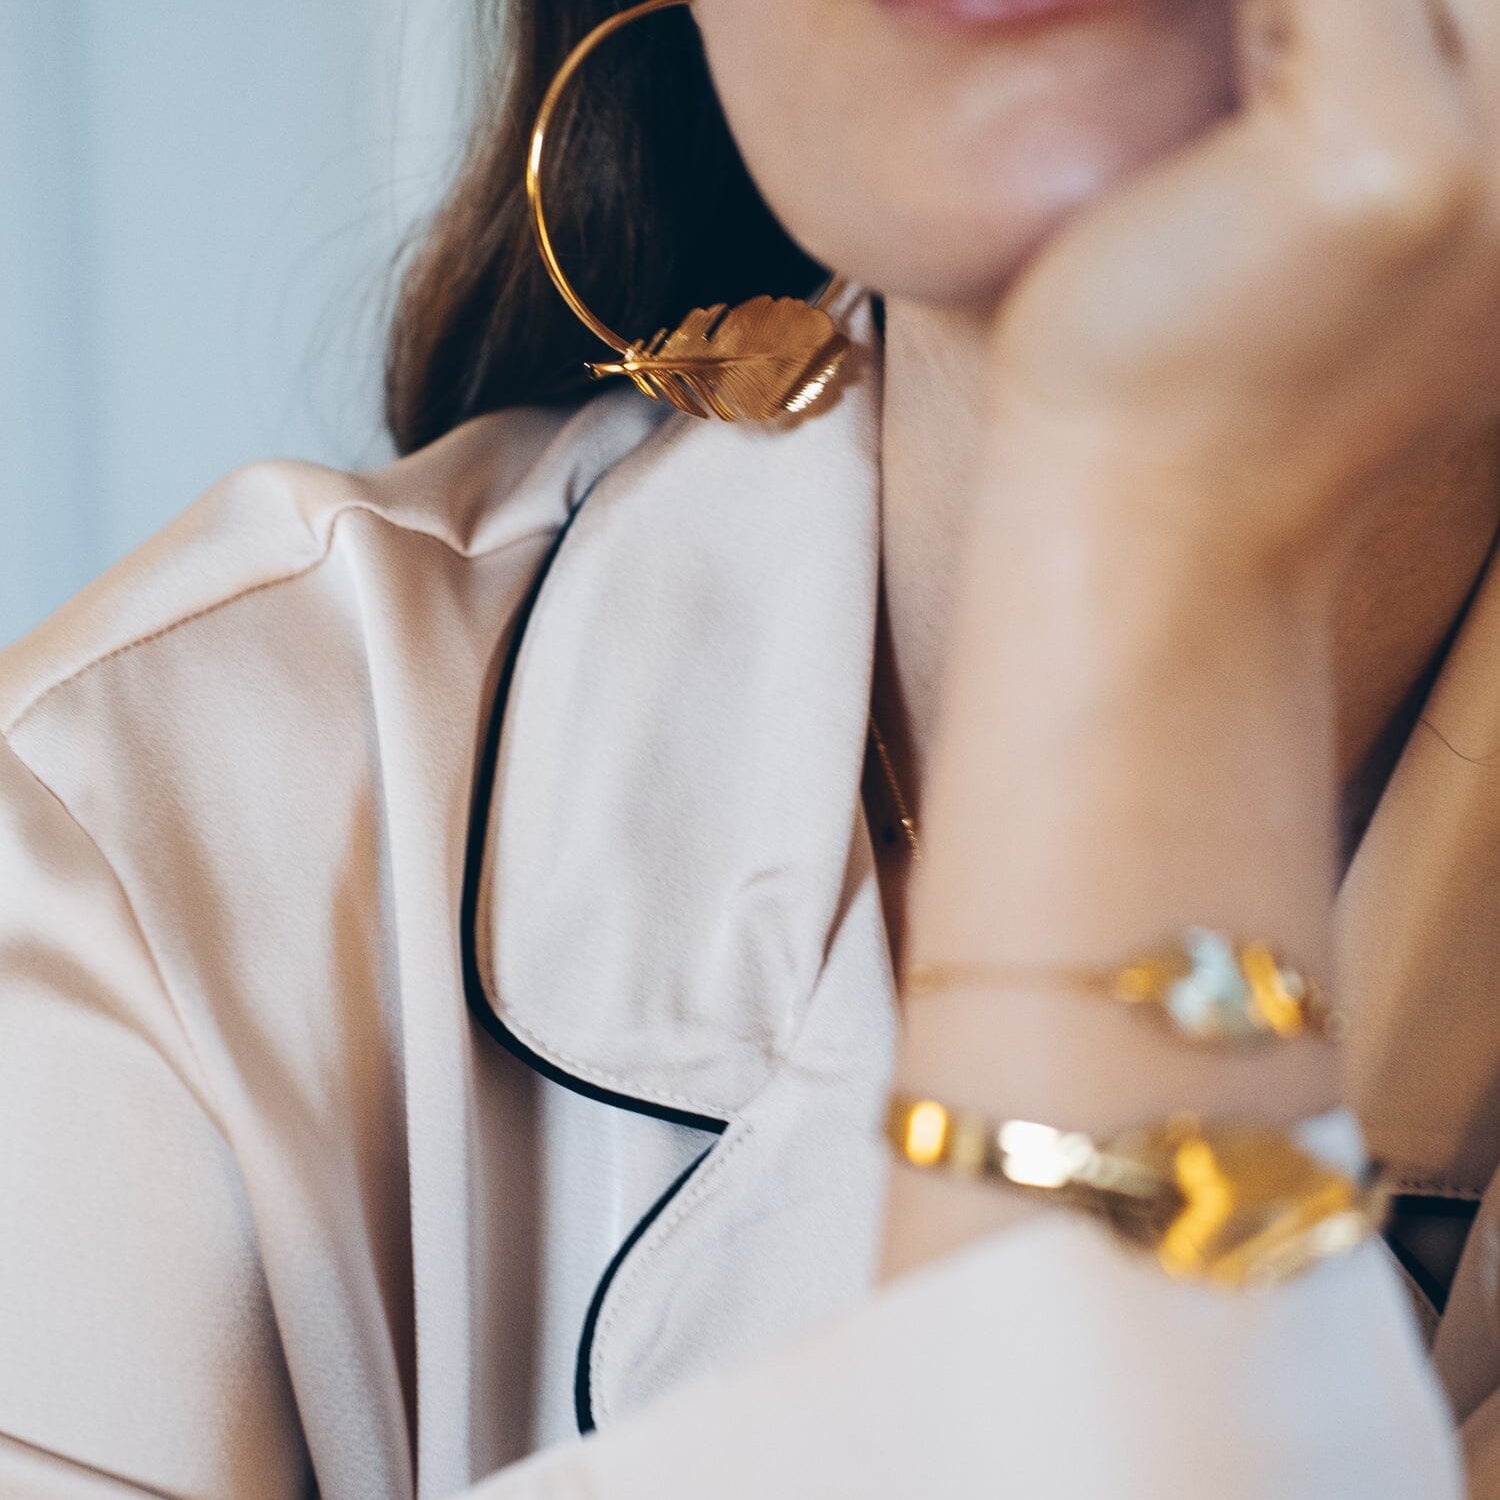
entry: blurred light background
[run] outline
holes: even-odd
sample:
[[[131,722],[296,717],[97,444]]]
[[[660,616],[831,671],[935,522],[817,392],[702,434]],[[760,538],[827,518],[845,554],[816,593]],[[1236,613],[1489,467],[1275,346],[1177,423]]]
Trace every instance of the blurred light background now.
[[[432,205],[459,150],[474,82],[472,0],[0,0],[0,646],[16,637],[181,509],[227,469],[257,457],[291,455],[348,467],[387,457],[379,416],[381,336],[395,254],[410,228]]]

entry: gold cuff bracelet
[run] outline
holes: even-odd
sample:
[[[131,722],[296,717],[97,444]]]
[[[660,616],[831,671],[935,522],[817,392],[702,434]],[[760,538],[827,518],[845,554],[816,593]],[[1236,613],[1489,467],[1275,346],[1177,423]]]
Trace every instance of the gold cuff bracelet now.
[[[1206,1124],[1187,1116],[1118,1135],[1102,1145],[1083,1134],[1020,1120],[995,1121],[930,1100],[897,1096],[891,1104],[886,1134],[899,1159],[913,1166],[973,1180],[993,1180],[1076,1208],[1104,1221],[1126,1245],[1152,1256],[1168,1274],[1238,1289],[1278,1284],[1349,1248],[1381,1226],[1387,1194],[1378,1186],[1340,1173],[1300,1146],[1285,1131],[1253,1126]]]

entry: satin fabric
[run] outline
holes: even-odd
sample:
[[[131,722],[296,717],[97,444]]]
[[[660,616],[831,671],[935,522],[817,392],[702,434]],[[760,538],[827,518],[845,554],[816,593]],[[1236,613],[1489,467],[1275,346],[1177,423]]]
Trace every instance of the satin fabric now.
[[[1378,1242],[1269,1297],[1234,1298],[1162,1281],[1074,1218],[1044,1216],[886,1290],[869,1290],[885,1166],[874,1134],[893,1049],[894,992],[860,790],[878,578],[880,351],[858,291],[840,309],[857,343],[851,379],[829,412],[763,429],[697,423],[615,390],[574,409],[502,412],[374,475],[268,463],[232,476],[0,662],[0,1496],[484,1497],[847,1494],[1254,1500],[1460,1496],[1458,1416],[1478,1496],[1500,1496],[1500,1362],[1495,1285],[1500,1147],[1497,854],[1500,845],[1500,585],[1486,584],[1350,873],[1340,908],[1355,1029],[1350,1090],[1371,1142],[1413,1191],[1486,1199],[1429,1357],[1398,1271]],[[569,1202],[535,1068],[606,1103],[720,1128],[703,1160],[639,1231],[598,1297],[576,1376],[597,1435],[536,1453],[549,1306]],[[491,703],[508,681],[492,796],[474,805]],[[478,896],[466,993],[465,874]]]

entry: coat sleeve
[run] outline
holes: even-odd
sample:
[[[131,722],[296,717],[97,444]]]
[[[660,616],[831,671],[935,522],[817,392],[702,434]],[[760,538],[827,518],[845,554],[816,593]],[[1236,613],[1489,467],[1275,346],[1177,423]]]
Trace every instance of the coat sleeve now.
[[[310,1493],[307,1464],[242,1188],[195,1063],[128,899],[101,852],[0,737],[0,1495],[12,1500],[106,1500],[118,1496],[210,1497],[253,1496],[276,1500]]]
[[[1376,1240],[1271,1294],[1231,1295],[1170,1281],[1124,1255],[1091,1223],[1049,1213],[894,1284],[840,1323],[749,1369],[684,1390],[613,1429],[490,1478],[469,1500],[758,1500],[771,1496],[1066,1500],[1461,1500],[1464,1485],[1454,1427],[1384,1246]]]

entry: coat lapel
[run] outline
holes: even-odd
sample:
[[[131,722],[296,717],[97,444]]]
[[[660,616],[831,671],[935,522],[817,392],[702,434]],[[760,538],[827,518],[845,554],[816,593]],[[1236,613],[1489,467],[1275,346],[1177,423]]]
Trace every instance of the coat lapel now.
[[[479,960],[489,1001],[509,1033],[555,1068],[594,1087],[687,1114],[729,1119],[774,1073],[806,1011],[845,878],[863,758],[878,580],[878,375],[868,299],[852,291],[837,312],[856,344],[850,375],[828,411],[767,427],[671,418],[600,481],[571,526],[539,597],[519,653],[505,711],[480,898]]]

